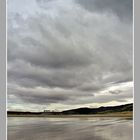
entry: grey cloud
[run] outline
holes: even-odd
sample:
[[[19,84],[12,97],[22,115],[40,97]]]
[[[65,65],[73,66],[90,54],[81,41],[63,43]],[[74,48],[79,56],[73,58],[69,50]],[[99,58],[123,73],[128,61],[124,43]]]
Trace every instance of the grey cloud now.
[[[81,82],[86,80],[91,81],[95,80],[101,83],[104,73],[112,72],[112,76],[106,79],[103,79],[103,81],[108,82],[121,79],[127,79],[132,71],[132,65],[131,67],[132,60],[131,53],[128,52],[131,50],[131,45],[127,46],[130,40],[126,40],[126,44],[121,40],[116,40],[112,38],[110,40],[110,35],[105,39],[100,37],[100,35],[95,37],[89,36],[88,33],[94,36],[94,32],[88,30],[92,27],[87,27],[87,31],[83,32],[88,38],[84,38],[81,32],[77,38],[73,38],[69,37],[65,38],[59,35],[61,33],[56,28],[52,28],[52,22],[49,25],[52,30],[58,34],[51,33],[48,28],[47,30],[45,25],[46,21],[42,21],[41,25],[38,26],[37,21],[42,19],[37,17],[37,19],[32,19],[27,25],[29,24],[28,30],[19,31],[15,34],[12,33],[15,37],[10,36],[8,44],[8,59],[10,63],[17,61],[24,61],[22,69],[26,69],[29,63],[32,66],[36,67],[38,70],[35,75],[32,71],[27,72],[28,69],[23,71],[19,69],[17,71],[12,67],[11,73],[9,70],[9,74],[18,78],[31,79],[33,81],[39,81],[35,83],[50,85],[59,86],[65,86],[66,81],[70,80],[70,87],[72,87],[71,83],[72,84],[76,84],[77,82]],[[41,68],[37,67],[41,67],[44,69],[54,71],[51,75],[47,74],[44,76],[40,74],[36,74],[42,72]],[[77,31],[68,28],[72,35],[77,37]],[[80,25],[77,23],[73,23],[77,26]],[[122,37],[131,37],[123,35]],[[102,36],[105,33],[101,32]],[[56,81],[52,82],[54,78]],[[61,84],[54,84],[59,82]],[[32,25],[31,30],[29,27]],[[56,23],[58,21],[52,21]],[[33,36],[29,36],[30,33]],[[18,35],[18,41],[16,40]],[[114,47],[111,47],[113,43]],[[72,77],[74,79],[71,81]],[[34,32],[34,34],[31,33]],[[125,46],[125,48],[122,47]]]
[[[106,13],[104,12],[112,13],[116,15],[122,20],[132,21],[133,13],[133,0],[102,0],[104,1],[100,0],[76,0],[76,2],[77,2],[87,10],[91,11],[92,12],[99,12]]]
[[[132,89],[128,89],[124,91],[118,91],[121,93],[117,94],[111,93],[111,95],[106,94],[97,96],[99,95],[94,96],[92,93],[84,92],[80,92],[76,90],[59,90],[61,91],[46,89],[43,92],[42,90],[23,88],[25,89],[20,88],[16,89],[10,88],[8,88],[8,91],[10,95],[14,95],[15,96],[17,101],[20,100],[24,102],[25,103],[30,103],[42,105],[49,105],[53,103],[59,103],[69,105],[83,104],[90,103],[103,103],[107,102],[114,101],[122,102],[129,98],[132,98]],[[110,92],[109,90],[108,93]],[[9,99],[10,101],[10,98]]]
[[[91,64],[92,63],[92,59],[90,51],[87,49],[84,50],[88,52],[84,52],[83,48],[80,51],[80,47],[76,49],[76,46],[72,45],[74,44],[66,43],[66,40],[63,41],[65,42],[57,41],[57,36],[49,38],[48,36],[51,36],[51,33],[50,33],[46,31],[47,36],[43,36],[46,40],[43,45],[41,42],[30,37],[26,37],[22,39],[21,40],[21,46],[17,48],[16,46],[20,45],[20,44],[16,44],[12,41],[11,40],[9,41],[8,56],[8,60],[10,61],[13,59],[20,59],[28,62],[34,65],[53,68],[62,68],[82,66],[86,66]],[[26,47],[23,50],[22,46],[27,46],[28,46],[28,48]],[[51,42],[51,44],[48,43]],[[84,54],[87,53],[87,55]],[[49,40],[48,42],[46,41]],[[11,49],[12,47],[12,51]]]
[[[80,0],[75,3],[72,1],[62,1],[47,1],[47,3],[43,1],[39,1],[34,5],[38,6],[38,12],[32,15],[27,12],[26,15],[20,11],[19,13],[13,11],[9,15],[8,20],[8,53],[7,51],[8,59],[8,84],[19,86],[20,88],[33,89],[40,87],[52,90],[51,94],[41,94],[34,91],[28,92],[19,91],[15,88],[14,93],[8,90],[9,95],[15,94],[14,95],[25,102],[30,102],[38,104],[41,103],[57,103],[57,101],[61,103],[68,104],[72,103],[76,104],[92,102],[107,102],[115,99],[119,101],[121,97],[126,99],[120,94],[112,94],[108,96],[98,99],[93,95],[96,93],[100,94],[100,91],[104,90],[107,87],[124,82],[133,81],[132,70],[133,66],[132,61],[133,50],[132,45],[132,24],[127,19],[131,20],[132,8],[131,0],[126,1],[124,0],[122,2],[113,0],[99,1]],[[54,94],[53,90],[56,88],[67,90],[62,94]],[[108,16],[106,12],[110,11],[112,13]],[[122,23],[122,19],[126,21]],[[68,93],[70,89],[72,93]],[[51,8],[46,8],[45,6],[49,7]],[[105,11],[105,14],[101,13]]]
[[[8,72],[8,81],[14,83],[15,83],[21,86],[30,87],[30,86],[33,87],[41,86],[46,87],[53,87],[72,88],[79,86],[85,82],[89,81],[89,77],[87,77],[87,71],[84,70],[83,72],[79,73],[79,71],[71,70],[63,69],[65,70],[47,69],[43,69],[39,67],[36,67],[21,61],[17,61],[17,62],[11,64],[11,68],[9,63],[9,67]]]
[[[26,88],[22,89],[23,88],[14,89],[16,88],[10,88],[9,86],[8,91],[10,95],[14,95],[16,98],[28,103],[33,103],[40,104],[44,105],[44,104],[48,105],[52,103],[64,103],[64,104],[69,102],[70,101],[77,101],[84,96],[85,98],[89,97],[93,97],[93,95],[91,93],[81,92],[74,90],[61,90],[56,91],[48,89],[46,89],[43,91],[35,89],[31,89],[30,87],[30,89]],[[10,97],[9,95],[9,99],[10,101]]]

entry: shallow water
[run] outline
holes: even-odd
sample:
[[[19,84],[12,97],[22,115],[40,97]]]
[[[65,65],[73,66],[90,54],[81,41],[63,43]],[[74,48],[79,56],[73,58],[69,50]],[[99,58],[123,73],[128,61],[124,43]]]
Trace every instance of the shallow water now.
[[[9,117],[8,120],[8,140],[132,140],[133,138],[133,121],[130,119],[110,117],[100,117],[94,118],[96,117],[88,118],[89,117],[81,118],[53,118],[49,118],[21,117]]]

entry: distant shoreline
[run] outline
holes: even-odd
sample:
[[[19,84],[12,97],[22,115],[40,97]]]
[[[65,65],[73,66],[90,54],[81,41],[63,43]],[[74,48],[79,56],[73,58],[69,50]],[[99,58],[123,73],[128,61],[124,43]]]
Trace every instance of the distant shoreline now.
[[[54,118],[73,118],[78,117],[76,118],[81,117],[128,117],[133,118],[133,112],[131,111],[127,112],[120,112],[114,113],[100,114],[92,114],[88,115],[90,114],[86,114],[82,115],[84,114],[70,115],[47,115],[43,114],[39,115],[34,115],[32,114],[33,115],[29,114],[27,115],[21,114],[23,115],[15,114],[8,114],[7,117],[39,117]]]

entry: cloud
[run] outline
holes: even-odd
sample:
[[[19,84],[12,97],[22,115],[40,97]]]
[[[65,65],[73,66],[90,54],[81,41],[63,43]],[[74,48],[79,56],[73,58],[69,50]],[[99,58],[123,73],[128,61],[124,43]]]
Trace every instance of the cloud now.
[[[98,12],[102,13],[106,12],[111,14],[115,14],[120,20],[125,21],[125,19],[128,23],[128,21],[132,21],[133,13],[133,0],[108,0],[104,1],[94,0],[76,0],[77,4],[78,3],[87,10],[93,12]]]
[[[26,7],[26,2],[22,5],[14,0],[12,4],[9,1],[8,22],[8,85],[9,89],[7,94],[12,96],[8,98],[10,103],[14,101],[18,103],[31,103],[36,105],[57,103],[64,104],[85,104],[93,102],[97,103],[102,102],[109,102],[113,100],[119,101],[124,100],[128,97],[130,98],[130,92],[132,92],[132,88],[129,84],[126,96],[123,96],[123,90],[118,87],[115,92],[113,89],[107,91],[102,97],[96,95],[101,95],[101,91],[106,90],[107,87],[112,87],[117,84],[117,85],[129,82],[133,80],[132,71],[132,55],[133,51],[132,44],[132,24],[129,12],[132,14],[132,9],[128,10],[128,7],[131,7],[130,0],[128,3],[124,0],[120,8],[120,2],[107,0],[105,4],[103,0],[102,3],[95,1],[65,1],[61,0],[45,1],[41,0],[37,1],[33,1],[33,6],[29,4],[33,9],[30,11],[28,6]],[[110,8],[111,10],[111,14],[107,13]],[[21,8],[14,8],[18,5]],[[29,9],[25,13],[25,8]],[[95,4],[96,8],[94,11],[94,5]],[[42,93],[41,89],[44,89]]]

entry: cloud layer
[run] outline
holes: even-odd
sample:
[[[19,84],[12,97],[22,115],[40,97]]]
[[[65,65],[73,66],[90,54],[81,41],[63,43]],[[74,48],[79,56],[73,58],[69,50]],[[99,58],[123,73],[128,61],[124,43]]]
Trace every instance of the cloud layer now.
[[[132,67],[132,55],[133,51],[132,44],[132,1],[130,0],[121,2],[117,0],[108,0],[104,1],[90,0],[85,1],[81,0],[72,0],[68,1],[60,0],[47,1],[41,0],[33,0],[29,2],[25,1],[20,3],[16,0],[8,1],[8,81],[8,95],[9,109],[15,109],[17,105],[24,109],[26,103],[29,104],[30,109],[33,109],[32,106],[38,106],[38,108],[48,106],[48,107],[54,104],[68,105],[72,108],[79,104],[85,105],[91,103],[95,104],[98,103],[102,103],[114,101],[122,103],[125,103],[132,99]]]

